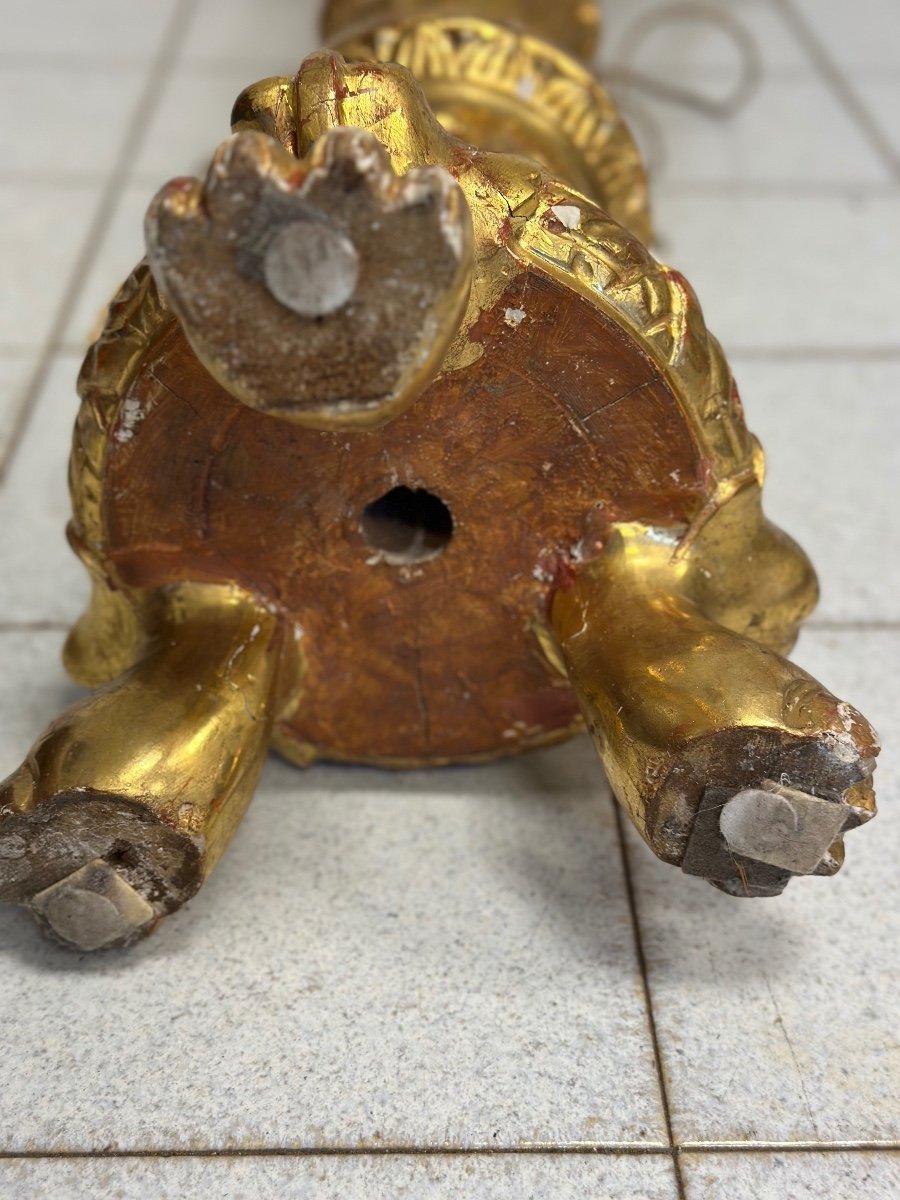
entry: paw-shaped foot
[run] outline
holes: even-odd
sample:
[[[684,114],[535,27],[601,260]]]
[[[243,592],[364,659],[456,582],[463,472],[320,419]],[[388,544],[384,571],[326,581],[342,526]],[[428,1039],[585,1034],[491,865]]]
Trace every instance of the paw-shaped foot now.
[[[1,804],[9,795],[0,794],[0,901],[28,907],[51,938],[80,952],[126,946],[152,932],[161,920],[193,895],[201,883],[200,849],[194,840],[170,827],[143,806],[119,797],[83,789],[58,796],[22,813]]]
[[[762,731],[746,730],[746,751],[735,759],[741,771],[741,758],[769,767],[770,776],[735,787],[710,786],[706,791],[696,814],[682,864],[685,872],[703,876],[735,897],[778,895],[793,875],[832,875],[843,863],[843,835],[875,815],[872,775],[879,747],[876,735],[862,716],[844,702],[838,701],[810,679],[788,689],[786,708],[790,725],[801,735],[792,746],[790,739],[768,739]]]
[[[229,393],[251,406],[296,422],[323,428],[377,426],[403,410],[435,376],[464,313],[471,275],[471,220],[461,189],[443,169],[425,166],[398,178],[382,145],[370,134],[342,127],[322,137],[302,162],[265,134],[242,131],[220,146],[205,180],[174,180],[157,195],[146,217],[146,236],[150,266],[200,360]]]

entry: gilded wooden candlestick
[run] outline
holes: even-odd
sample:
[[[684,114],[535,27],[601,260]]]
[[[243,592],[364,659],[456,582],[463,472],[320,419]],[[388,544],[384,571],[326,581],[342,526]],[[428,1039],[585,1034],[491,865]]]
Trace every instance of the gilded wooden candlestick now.
[[[120,290],[83,367],[71,465],[71,542],[93,577],[92,603],[65,647],[70,674],[95,691],[53,723],[4,787],[0,845],[0,899],[28,906],[55,937],[83,951],[131,943],[198,890],[238,828],[270,745],[300,766],[320,758],[396,767],[487,761],[590,731],[617,797],[658,856],[739,896],[776,895],[793,874],[832,874],[842,862],[842,833],[872,816],[875,738],[864,718],[785,658],[816,599],[816,579],[804,554],[762,514],[763,453],[746,429],[734,380],[686,280],[650,254],[646,181],[635,145],[613,102],[585,67],[600,23],[591,4],[493,0],[476,19],[450,1],[336,0],[324,17],[329,49],[306,59],[294,78],[270,78],[244,90],[233,107],[233,136],[216,151],[205,180],[173,180],[149,205],[147,255]]]

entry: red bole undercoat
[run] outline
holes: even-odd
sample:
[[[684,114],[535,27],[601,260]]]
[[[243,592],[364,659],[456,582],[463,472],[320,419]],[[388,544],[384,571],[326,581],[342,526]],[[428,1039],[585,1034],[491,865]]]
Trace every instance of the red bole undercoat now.
[[[155,344],[126,396],[130,436],[110,439],[104,477],[107,554],[123,584],[150,587],[189,579],[236,583],[272,602],[302,628],[307,669],[303,699],[280,736],[329,756],[367,760],[468,758],[493,754],[548,740],[572,725],[578,711],[573,692],[546,661],[533,631],[576,546],[595,543],[611,520],[688,521],[703,501],[705,460],[665,379],[636,342],[594,307],[534,269],[527,269],[470,333],[486,350],[472,366],[440,377],[407,412],[377,431],[345,433],[316,432],[263,415],[231,399],[200,366],[176,324]],[[364,507],[398,485],[427,489],[449,506],[454,524],[453,538],[438,558],[419,564],[389,566],[365,541],[359,523]]]

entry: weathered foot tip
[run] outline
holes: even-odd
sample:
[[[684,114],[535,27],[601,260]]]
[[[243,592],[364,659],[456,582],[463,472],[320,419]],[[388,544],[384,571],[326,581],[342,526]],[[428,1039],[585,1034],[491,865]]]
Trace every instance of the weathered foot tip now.
[[[77,950],[90,951],[126,945],[151,931],[158,918],[151,904],[104,860],[96,859],[33,896],[30,907],[41,923],[58,941]]]

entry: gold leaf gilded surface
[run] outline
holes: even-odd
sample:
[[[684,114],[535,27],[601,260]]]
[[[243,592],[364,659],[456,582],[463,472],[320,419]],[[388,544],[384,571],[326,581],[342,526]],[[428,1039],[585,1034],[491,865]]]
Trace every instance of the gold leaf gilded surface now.
[[[57,937],[82,950],[129,944],[194,893],[240,823],[271,745],[301,763],[323,756],[395,766],[483,760],[559,740],[587,725],[616,795],[656,854],[734,895],[777,895],[792,874],[831,874],[841,865],[843,833],[872,817],[876,737],[861,715],[783,657],[816,600],[815,576],[804,554],[762,514],[763,453],[747,431],[731,374],[688,283],[649,253],[646,183],[635,145],[609,97],[570,55],[586,55],[597,14],[591,3],[487,0],[480,18],[456,17],[448,0],[333,0],[325,19],[345,50],[311,55],[294,78],[270,78],[245,90],[233,109],[234,145],[281,152],[281,182],[336,141],[367,140],[398,178],[434,166],[472,219],[474,258],[437,339],[429,381],[383,422],[352,434],[330,416],[292,423],[258,407],[191,349],[191,323],[203,330],[210,285],[202,248],[192,243],[183,261],[197,273],[198,311],[175,320],[143,262],[125,283],[83,368],[70,474],[74,514],[69,538],[93,577],[92,604],[66,643],[70,673],[98,691],[57,718],[4,786],[3,804],[31,873],[0,859],[0,899],[29,906]],[[364,517],[393,491],[421,492],[424,480],[446,499],[453,545],[444,556],[393,563],[366,538]],[[222,218],[224,239],[269,250],[245,205]],[[277,262],[270,291],[277,302],[306,320],[309,298]],[[807,834],[771,851],[770,815],[805,821]],[[220,313],[234,322],[226,341],[248,333],[226,271]],[[385,315],[376,284],[391,281],[402,303],[410,271],[375,270],[373,313]],[[358,361],[326,342],[316,366]],[[383,253],[401,244],[397,232],[374,239]],[[338,188],[319,216],[327,229]],[[281,388],[278,355],[266,364]]]
[[[601,28],[600,5],[594,0],[560,0],[552,4],[542,0],[479,0],[478,18],[485,21],[508,24],[561,48],[582,61],[589,61],[595,52]],[[429,18],[457,18],[465,7],[459,0],[329,0],[324,9],[321,25],[325,43],[337,45],[377,25],[414,18],[421,20]]]
[[[627,125],[608,93],[584,67],[548,42],[483,19],[457,17],[437,20],[413,19],[400,24],[381,26],[339,47],[348,59],[373,60],[405,65],[421,84],[428,102],[448,131],[479,148],[527,155],[536,159],[558,177],[567,180],[647,243],[651,237],[647,182],[642,160]]]
[[[711,500],[720,484],[736,480],[748,484],[756,480],[761,452],[747,430],[735,383],[719,343],[706,327],[699,301],[683,274],[658,261],[640,242],[597,207],[561,184],[546,183],[538,210],[516,233],[515,251],[605,310],[638,339],[665,372],[700,442],[712,461],[715,478],[711,482]],[[722,499],[735,490],[726,486]]]
[[[324,132],[341,124],[373,129],[386,147],[397,172],[428,163],[445,166],[457,179],[468,201],[475,232],[475,265],[468,312],[444,362],[443,371],[464,369],[484,351],[469,335],[482,312],[492,308],[514,277],[531,265],[567,285],[616,320],[628,332],[639,338],[664,370],[698,440],[713,462],[707,518],[736,487],[755,479],[754,444],[746,430],[733,381],[719,345],[706,328],[698,301],[683,276],[658,262],[634,235],[578,192],[540,171],[533,162],[511,155],[472,151],[440,128],[411,73],[401,67],[345,62],[337,55],[313,55],[288,89],[289,80],[269,79],[243,93],[238,128],[266,125],[274,104],[278,122],[267,124],[284,144],[296,143],[299,153],[307,153]],[[112,304],[108,324],[87,357],[79,382],[82,404],[76,428],[71,471],[76,543],[93,556],[103,551],[100,487],[104,443],[121,417],[118,407],[146,349],[171,318],[145,265],[140,265]]]
[[[99,337],[89,350],[79,374],[78,388],[81,404],[75,426],[69,472],[74,518],[71,534],[79,551],[92,558],[102,553],[103,541],[101,511],[102,472],[105,447],[114,430],[124,393],[140,368],[143,355],[173,318],[159,293],[146,262],[137,265],[110,304],[107,319]]]

